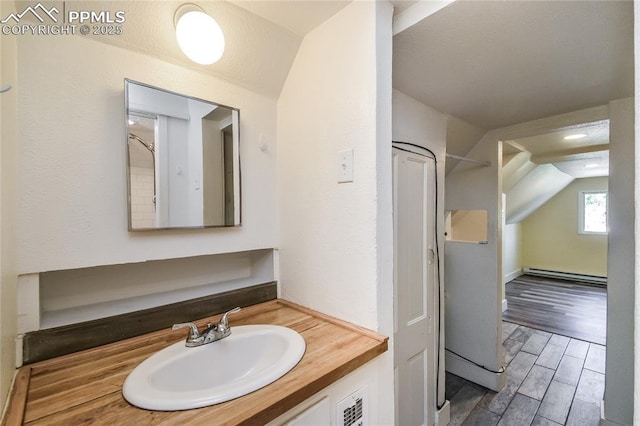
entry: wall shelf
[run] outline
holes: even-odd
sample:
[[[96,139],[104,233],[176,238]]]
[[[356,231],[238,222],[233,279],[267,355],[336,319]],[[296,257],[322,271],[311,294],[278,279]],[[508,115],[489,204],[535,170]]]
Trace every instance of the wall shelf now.
[[[99,319],[234,290],[268,282],[275,281],[273,248],[242,252],[173,259],[47,272],[25,276],[19,290],[23,295],[19,310],[22,318],[19,333],[23,333]]]

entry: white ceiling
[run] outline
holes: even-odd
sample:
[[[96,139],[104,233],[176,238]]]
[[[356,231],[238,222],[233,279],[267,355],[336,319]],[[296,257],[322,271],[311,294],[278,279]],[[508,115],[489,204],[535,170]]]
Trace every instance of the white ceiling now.
[[[458,0],[394,37],[393,68],[393,84],[395,88],[440,111],[455,116],[481,128],[492,129],[604,104],[613,99],[633,96],[633,3],[629,1],[472,1]]]
[[[516,139],[512,141],[514,145],[531,153],[531,161],[537,165],[551,164],[561,171],[575,178],[581,178],[601,176],[608,176],[609,168],[609,119],[559,129],[540,135]],[[577,133],[586,134],[586,137],[574,140],[567,140],[563,137]],[[503,153],[508,155],[516,151],[505,143]]]
[[[543,160],[560,155],[564,156],[576,154],[581,154],[595,150],[604,150],[608,149],[609,137],[609,120],[601,120],[595,122],[582,124],[578,126],[573,126],[559,129],[540,135],[516,139],[515,142],[523,146],[534,155],[531,158],[537,162],[549,162]],[[587,135],[585,137],[572,140],[564,139],[566,136],[581,134]]]
[[[419,0],[392,0],[390,1],[394,8],[394,15],[395,15],[405,10],[419,2]]]
[[[353,0],[226,0],[294,33],[299,36],[303,37],[312,30],[338,12]],[[419,2],[419,0],[389,0],[394,8],[394,15],[402,11]]]
[[[226,44],[225,53],[219,62],[207,66],[195,64],[186,58],[177,45],[173,20],[175,11],[186,1],[132,1],[112,0],[100,2],[100,9],[111,11],[125,10],[126,19],[123,33],[117,37],[93,36],[94,40],[147,54],[189,68],[213,75],[272,98],[278,97],[304,36],[349,4],[353,0],[228,0],[200,1],[196,3],[218,22],[224,32]],[[66,6],[79,10],[96,10],[96,0],[68,0]],[[404,10],[417,2],[417,0],[392,0],[395,12]],[[62,9],[61,1],[42,0],[44,4],[55,3]],[[26,7],[30,3],[22,1],[17,7]]]
[[[604,151],[596,155],[592,158],[587,157],[585,158],[552,163],[556,168],[561,171],[577,179],[582,178],[609,176],[609,151]]]
[[[602,104],[611,99],[633,95],[633,3],[629,1],[481,1],[459,0],[394,37],[394,87],[432,107],[465,120],[478,127],[489,129]],[[127,16],[123,34],[117,37],[95,36],[96,40],[147,54],[219,77],[273,98],[278,97],[304,35],[345,7],[351,0],[260,0],[198,1],[199,5],[220,23],[228,43],[224,56],[218,63],[208,66],[197,65],[187,59],[178,48],[173,27],[173,14],[184,1],[100,1],[103,10],[124,10]],[[97,2],[89,0],[66,1],[67,6],[80,10],[94,10]],[[417,0],[392,0],[396,14],[416,4]]]
[[[602,104],[611,99],[633,95],[633,9],[631,1],[480,1],[458,0],[394,37],[393,79],[394,87],[428,105],[473,124],[477,130],[489,129]],[[197,2],[222,26],[228,46],[223,57],[216,65],[204,66],[189,61],[177,47],[172,16],[183,1],[119,1],[100,2],[105,10],[126,10],[125,33],[117,37],[94,37],[99,41],[138,51],[227,80],[272,98],[278,97],[304,36],[347,5],[348,0],[238,0]],[[416,4],[417,0],[391,0],[396,14]],[[67,1],[77,9],[95,9],[95,1]],[[467,145],[456,151],[451,143],[451,151],[463,156]]]
[[[124,9],[127,21],[123,24],[124,33],[116,37],[94,36],[94,40],[150,55],[175,64],[212,75],[272,98],[278,98],[303,37],[299,32],[310,30],[344,6],[341,2],[329,2],[323,6],[316,2],[296,1],[278,2],[274,1],[260,2],[200,1],[196,3],[218,22],[224,32],[226,45],[225,52],[220,61],[209,66],[199,65],[187,59],[177,45],[173,20],[175,10],[186,1],[115,1],[101,2],[105,10],[115,11]],[[96,10],[95,2],[86,0],[69,2],[67,6],[82,10]],[[273,13],[280,15],[278,24],[256,14],[248,10],[265,8],[264,14],[273,7]],[[297,22],[295,16],[301,17]]]
[[[286,29],[301,37],[305,35],[346,6],[352,0],[301,0],[293,1],[275,0],[277,1],[269,0],[252,1],[246,0],[227,0],[234,4],[281,27]]]

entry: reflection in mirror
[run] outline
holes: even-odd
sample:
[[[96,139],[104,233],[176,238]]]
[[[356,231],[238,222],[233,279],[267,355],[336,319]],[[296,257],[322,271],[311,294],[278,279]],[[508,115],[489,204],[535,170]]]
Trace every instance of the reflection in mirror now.
[[[233,226],[240,226],[239,114],[237,109],[166,91],[125,79],[128,158],[129,230],[140,230]]]
[[[452,210],[445,213],[446,240],[453,241],[483,243],[487,243],[487,233],[488,221],[487,210]]]

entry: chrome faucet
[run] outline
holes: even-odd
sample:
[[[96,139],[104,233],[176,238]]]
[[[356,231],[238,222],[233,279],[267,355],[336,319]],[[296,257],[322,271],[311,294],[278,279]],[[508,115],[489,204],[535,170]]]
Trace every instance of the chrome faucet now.
[[[215,324],[207,323],[206,328],[200,333],[197,326],[191,322],[175,324],[173,325],[172,330],[188,327],[190,328],[188,336],[185,342],[185,346],[190,347],[197,347],[223,339],[231,334],[231,329],[228,323],[228,314],[239,312],[241,308],[237,307],[223,314],[219,323]]]

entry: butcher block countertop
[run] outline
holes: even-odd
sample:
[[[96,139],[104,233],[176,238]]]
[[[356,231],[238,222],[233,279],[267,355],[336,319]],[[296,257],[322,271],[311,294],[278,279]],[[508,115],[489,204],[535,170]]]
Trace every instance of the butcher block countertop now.
[[[220,404],[193,410],[166,412],[142,410],[129,404],[122,396],[122,386],[127,375],[143,360],[160,350],[186,337],[186,330],[163,330],[111,344],[22,367],[18,372],[9,407],[4,420],[6,425],[68,425],[91,424],[115,425],[208,425],[263,424],[277,417],[387,350],[387,337],[280,299],[248,307],[230,317],[230,327],[251,324],[270,324],[286,326],[300,333],[306,342],[306,352],[297,366],[283,377],[267,386],[245,396]],[[200,327],[211,318],[196,321]]]

